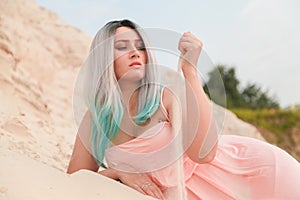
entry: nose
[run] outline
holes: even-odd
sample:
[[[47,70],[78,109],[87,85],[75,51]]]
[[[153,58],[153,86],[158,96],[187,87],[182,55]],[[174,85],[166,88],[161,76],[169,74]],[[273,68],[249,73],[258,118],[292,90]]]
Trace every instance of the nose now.
[[[138,49],[135,47],[133,47],[129,54],[130,58],[139,58],[140,57],[140,53]]]

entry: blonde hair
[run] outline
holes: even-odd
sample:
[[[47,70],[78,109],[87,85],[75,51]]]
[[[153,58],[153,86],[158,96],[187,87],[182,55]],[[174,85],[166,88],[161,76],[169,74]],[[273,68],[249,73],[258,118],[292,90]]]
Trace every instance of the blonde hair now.
[[[134,23],[125,19],[126,20],[112,21],[108,23],[102,28],[98,32],[93,39],[89,55],[87,61],[88,74],[85,82],[86,102],[92,116],[92,126],[91,141],[92,153],[99,165],[103,165],[103,162],[105,151],[109,145],[111,139],[117,135],[124,112],[123,104],[120,89],[114,71],[114,35],[117,28],[122,27],[128,27],[134,30],[140,37],[144,43],[147,56],[147,64],[145,68],[145,76],[141,81],[141,87],[139,87],[138,108],[138,113],[134,118],[137,124],[142,124],[156,112],[160,104],[160,98],[161,88],[155,60],[153,54],[149,48],[149,43],[143,30]]]

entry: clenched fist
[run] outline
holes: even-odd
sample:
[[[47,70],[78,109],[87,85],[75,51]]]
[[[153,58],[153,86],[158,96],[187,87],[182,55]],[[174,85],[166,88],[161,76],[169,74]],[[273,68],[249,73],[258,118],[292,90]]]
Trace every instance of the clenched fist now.
[[[189,32],[185,32],[182,36],[179,41],[178,48],[182,55],[180,64],[181,64],[180,68],[181,68],[184,74],[192,72],[193,73],[197,73],[197,69],[196,68],[197,64],[202,48],[203,45],[201,41],[195,36],[191,33]]]

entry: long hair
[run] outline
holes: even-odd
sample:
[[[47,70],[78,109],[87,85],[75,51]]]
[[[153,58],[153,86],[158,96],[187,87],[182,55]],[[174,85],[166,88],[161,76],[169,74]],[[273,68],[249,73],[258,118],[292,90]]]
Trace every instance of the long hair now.
[[[161,87],[159,84],[157,67],[153,66],[156,63],[152,52],[148,49],[149,45],[145,33],[134,23],[128,20],[122,20],[118,21],[111,21],[98,31],[92,42],[89,55],[87,62],[88,74],[86,78],[85,86],[87,106],[91,113],[92,119],[91,146],[93,155],[98,164],[103,166],[103,162],[105,151],[109,145],[111,140],[117,135],[124,113],[124,107],[120,89],[114,71],[114,35],[117,28],[122,27],[128,27],[134,30],[139,35],[145,46],[147,55],[147,63],[145,69],[145,75],[141,82],[139,89],[138,104],[138,113],[133,117],[137,125],[138,124],[142,124],[156,112],[160,104],[160,99]]]

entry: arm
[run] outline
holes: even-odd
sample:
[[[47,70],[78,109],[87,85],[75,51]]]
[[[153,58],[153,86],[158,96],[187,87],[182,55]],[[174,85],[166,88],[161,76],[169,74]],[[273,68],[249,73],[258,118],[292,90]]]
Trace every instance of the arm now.
[[[185,78],[186,86],[187,114],[188,126],[186,129],[188,133],[193,135],[194,137],[191,144],[187,150],[187,155],[194,161],[198,163],[202,163],[209,162],[213,160],[215,156],[217,147],[217,142],[213,147],[209,154],[202,158],[199,157],[199,151],[202,147],[204,143],[207,134],[217,134],[213,126],[213,120],[211,107],[210,102],[207,96],[204,91],[198,76],[197,68],[196,68],[199,57],[203,46],[200,40],[190,33],[185,33],[180,40],[178,47],[182,54],[184,59],[181,64],[182,71]]]
[[[90,170],[96,172],[100,169],[96,162],[93,156],[87,149],[80,137],[81,136],[89,134],[91,131],[91,116],[90,112],[87,112],[84,117],[80,125],[76,138],[71,159],[68,166],[67,173],[71,174],[81,169],[85,169]],[[104,170],[99,171],[98,173],[107,177],[116,180],[120,180],[124,184],[144,194],[147,194],[160,199],[164,199],[163,195],[161,191],[158,187],[150,178],[147,174],[137,174],[118,171],[114,169],[109,168]],[[150,183],[152,187],[146,187],[145,183]]]
[[[87,112],[83,118],[83,119],[78,130],[78,131],[73,149],[73,151],[69,164],[67,171],[67,173],[73,173],[81,169],[87,169],[96,172],[98,171],[99,167],[96,162],[94,158],[91,154],[87,149],[82,140],[80,137],[89,134],[91,131],[91,116],[90,112]]]
[[[79,136],[87,135],[91,130],[91,116],[90,112],[87,112],[83,118],[83,119],[80,125],[73,149],[73,151],[69,164],[67,171],[70,174],[75,172],[81,169],[85,169],[90,170],[96,172],[100,169],[96,162],[93,156],[87,149],[82,140]],[[106,169],[99,172],[100,174],[116,180],[119,180],[117,171],[111,169]]]

